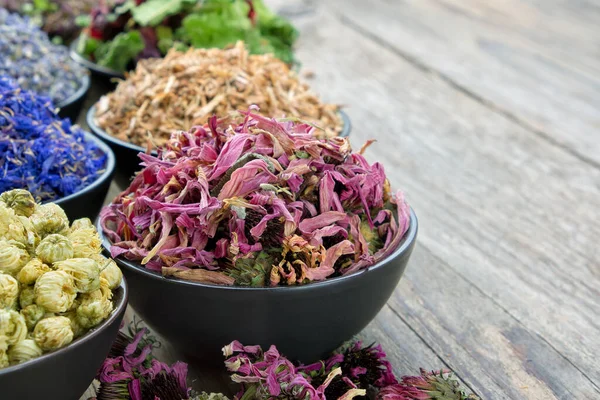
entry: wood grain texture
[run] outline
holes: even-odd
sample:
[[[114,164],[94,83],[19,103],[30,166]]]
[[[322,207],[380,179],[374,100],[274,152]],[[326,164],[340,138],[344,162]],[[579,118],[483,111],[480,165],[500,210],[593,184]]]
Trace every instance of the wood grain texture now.
[[[378,0],[335,0],[331,11],[342,16],[342,21],[353,29],[373,36],[404,58],[425,71],[433,71],[453,84],[456,88],[501,113],[540,137],[569,149],[580,158],[600,167],[600,36],[597,29],[600,24],[600,3],[588,1],[550,0],[506,0],[498,1],[476,0],[410,0],[400,1]]]
[[[357,149],[367,138],[379,139],[366,153],[369,160],[383,163],[394,187],[404,189],[420,220],[419,244],[395,294],[373,323],[361,335],[361,339],[381,342],[399,374],[415,373],[419,367],[452,369],[473,391],[487,399],[600,399],[600,322],[600,253],[598,249],[599,225],[600,172],[594,165],[594,113],[580,104],[595,98],[594,85],[578,85],[579,75],[562,79],[553,96],[530,91],[545,78],[522,68],[522,77],[508,67],[498,67],[502,73],[484,74],[490,67],[488,57],[475,57],[461,47],[462,40],[508,29],[507,21],[513,18],[522,31],[528,31],[527,15],[502,8],[512,2],[492,2],[483,12],[471,6],[477,26],[446,19],[448,25],[431,23],[434,11],[441,7],[449,14],[448,1],[377,1],[365,9],[367,2],[351,1],[337,7],[335,2],[276,2],[302,29],[298,52],[303,67],[317,73],[311,83],[324,99],[345,104],[354,126],[350,139]],[[560,57],[565,75],[570,69],[595,68],[594,41],[575,44],[567,50],[572,57]],[[227,378],[215,371],[204,371],[191,359],[191,376],[195,388],[223,389]],[[469,66],[451,58],[440,76],[410,52],[420,51],[434,61],[451,51],[453,45]],[[547,51],[564,50],[568,37],[580,35],[596,17],[590,4],[589,9],[563,43],[553,43]],[[542,1],[527,3],[541,28],[558,20],[556,5],[538,15]],[[580,8],[565,6],[565,21],[545,33],[550,36],[578,15]],[[182,358],[166,345],[157,353],[169,362]],[[403,17],[383,33],[372,18],[383,24],[397,16]],[[502,63],[518,62],[520,58],[508,53]],[[536,97],[544,97],[539,108],[532,110]],[[451,5],[481,5],[472,0]],[[447,49],[433,41],[434,37],[446,42]],[[535,36],[543,45],[543,32]],[[507,101],[513,96],[524,104]],[[517,37],[519,33],[510,31],[507,37]],[[494,87],[506,85],[496,94]],[[560,101],[569,104],[559,110]],[[118,190],[113,186],[109,198]]]

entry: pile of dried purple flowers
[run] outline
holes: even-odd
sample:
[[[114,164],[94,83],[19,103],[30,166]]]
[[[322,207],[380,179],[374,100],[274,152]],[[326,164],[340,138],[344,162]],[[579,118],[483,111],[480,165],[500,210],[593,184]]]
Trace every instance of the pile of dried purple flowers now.
[[[0,193],[13,189],[26,189],[32,194],[37,202],[56,200],[74,193],[94,182],[105,170],[108,157],[96,144],[85,137],[83,130],[76,126],[72,126],[69,120],[59,118],[50,98],[20,88],[12,78],[0,74]]]
[[[346,138],[319,140],[313,136],[314,127],[304,123],[279,122],[248,111],[225,119],[212,118],[204,127],[195,127],[188,132],[176,131],[157,157],[140,153],[144,167],[127,189],[101,212],[101,222],[104,232],[112,243],[111,255],[139,261],[149,269],[162,271],[163,275],[217,284],[255,286],[295,285],[353,273],[387,257],[397,248],[410,223],[409,208],[400,192],[392,194],[381,163],[369,164],[360,153],[353,153]]]
[[[225,366],[231,374],[232,381],[241,384],[240,390],[233,398],[237,400],[273,400],[277,399],[298,400],[346,400],[357,398],[380,400],[456,400],[479,399],[474,395],[466,395],[456,380],[447,372],[421,370],[420,376],[404,376],[398,380],[394,375],[390,364],[380,346],[364,346],[359,342],[348,345],[331,355],[328,359],[309,365],[298,365],[283,357],[273,345],[265,352],[258,346],[245,346],[235,341],[223,348],[223,352],[226,357]],[[228,400],[227,396],[220,393],[195,393],[186,384],[187,365],[179,361],[170,366],[159,361],[152,354],[154,342],[145,329],[129,334],[120,333],[96,378],[100,381],[96,400]]]

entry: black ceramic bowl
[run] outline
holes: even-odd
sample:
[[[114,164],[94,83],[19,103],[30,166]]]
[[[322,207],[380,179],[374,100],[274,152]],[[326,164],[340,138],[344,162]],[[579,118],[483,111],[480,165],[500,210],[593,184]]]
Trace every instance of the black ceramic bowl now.
[[[51,201],[61,206],[71,221],[75,219],[87,217],[94,220],[98,215],[110,186],[116,165],[115,156],[109,146],[108,146],[96,137],[88,132],[84,132],[86,140],[93,141],[107,156],[106,169],[95,181],[81,190],[70,195],[59,199]]]
[[[367,269],[348,276],[333,278],[326,281],[291,287],[272,287],[256,288],[219,286],[165,278],[158,273],[148,270],[136,262],[130,262],[119,257],[116,261],[126,277],[131,290],[130,304],[146,323],[184,354],[210,364],[222,363],[221,347],[236,339],[247,345],[260,344],[265,348],[274,343],[282,353],[293,359],[308,363],[318,360],[361,331],[377,314],[387,301],[396,287],[405,269],[415,243],[417,234],[417,218],[411,209],[410,226],[397,250],[386,259]],[[105,248],[109,246],[108,240],[102,235]]]
[[[83,78],[82,76],[81,84],[78,90],[72,95],[68,98],[59,103],[55,104],[59,109],[58,115],[63,118],[68,118],[74,123],[75,123],[80,113],[84,103],[91,84],[89,75],[86,74]]]
[[[146,152],[144,148],[116,138],[106,132],[95,123],[95,113],[96,107],[92,106],[88,111],[86,121],[91,131],[109,146],[115,154],[118,167],[115,176],[115,180],[121,188],[129,186],[132,176],[141,169],[139,163],[141,162],[137,153]],[[345,137],[349,137],[351,126],[350,119],[346,113],[340,110],[340,114],[344,123],[343,129],[339,136]]]
[[[124,79],[124,74],[120,72],[99,65],[89,60],[78,53],[77,50],[79,38],[74,40],[69,47],[71,58],[83,66],[89,69],[92,75],[92,83],[94,86],[94,93],[104,94],[114,89],[116,85],[116,80],[120,79]]]
[[[21,364],[6,368],[0,370],[0,399],[5,400],[42,399],[63,400],[78,400],[92,382],[98,369],[106,357],[118,331],[127,306],[128,290],[124,280],[121,287],[116,290],[113,297],[114,310],[110,317],[95,328],[66,347]]]

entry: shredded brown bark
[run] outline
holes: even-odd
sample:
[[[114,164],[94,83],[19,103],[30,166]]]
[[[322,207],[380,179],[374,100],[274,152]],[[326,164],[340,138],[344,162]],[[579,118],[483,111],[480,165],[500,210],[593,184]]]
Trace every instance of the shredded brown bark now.
[[[233,111],[245,110],[252,104],[258,105],[262,115],[278,118],[294,118],[303,120],[318,126],[314,133],[321,138],[335,137],[341,132],[343,123],[339,114],[339,105],[322,103],[286,64],[271,55],[249,55],[242,42],[238,42],[234,47],[227,49],[191,49],[186,52],[171,51],[162,59],[139,60],[135,71],[129,74],[126,79],[120,82],[114,92],[102,97],[98,104],[95,122],[108,133],[122,140],[144,147],[151,140],[154,145],[160,146],[166,142],[174,130],[188,130],[191,126],[204,124],[214,114],[224,116]]]

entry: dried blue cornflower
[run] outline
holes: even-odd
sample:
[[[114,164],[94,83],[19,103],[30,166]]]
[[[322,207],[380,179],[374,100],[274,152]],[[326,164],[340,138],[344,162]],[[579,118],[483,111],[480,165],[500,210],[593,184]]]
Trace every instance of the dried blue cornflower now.
[[[45,32],[27,18],[11,13],[0,7],[0,75],[7,75],[13,77],[21,88],[31,90],[51,98],[53,102],[58,104],[72,96],[81,87],[82,77],[88,73],[84,68],[71,59],[67,47],[52,43]]]
[[[11,78],[0,75],[0,193],[16,188],[28,190],[38,202],[55,200],[79,191],[93,182],[104,172],[108,156],[93,142],[86,139],[83,130],[76,126],[72,126],[68,119],[59,119],[50,98],[19,88]]]

